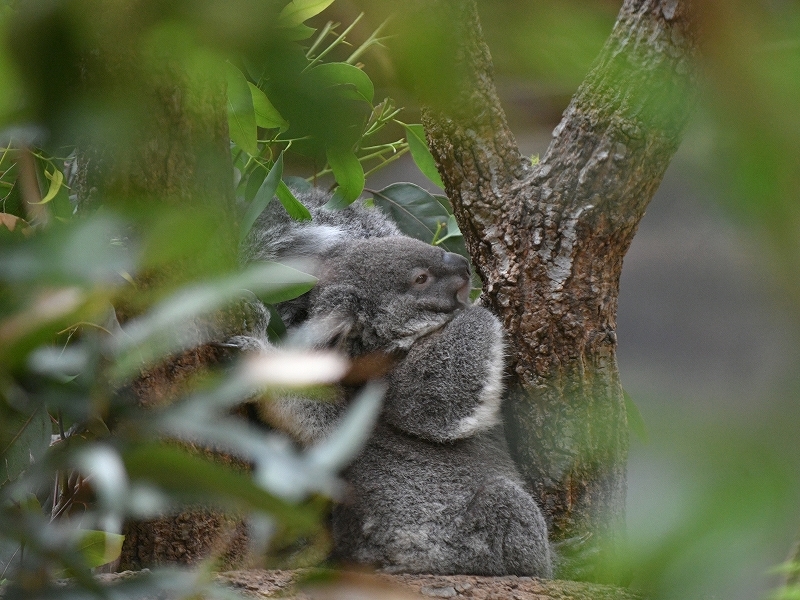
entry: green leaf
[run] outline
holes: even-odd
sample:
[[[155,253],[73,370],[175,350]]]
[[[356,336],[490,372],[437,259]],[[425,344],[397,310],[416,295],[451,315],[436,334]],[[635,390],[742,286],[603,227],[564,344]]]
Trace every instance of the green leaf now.
[[[301,221],[307,221],[312,220],[312,216],[308,210],[294,195],[290,188],[282,181],[278,184],[277,195],[279,200],[287,212],[294,220]]]
[[[639,439],[643,443],[647,444],[649,441],[649,436],[645,422],[637,406],[627,392],[623,388],[623,394],[625,405],[628,424],[630,429]]]
[[[237,146],[249,154],[254,155],[258,154],[256,117],[252,95],[246,79],[239,69],[227,61],[225,64],[227,84],[228,108],[228,120],[230,136]]]
[[[438,236],[438,244],[448,251],[457,253],[469,258],[461,236],[450,235],[450,214],[438,199],[413,183],[396,183],[372,194],[376,205],[393,219],[404,233],[419,240],[429,243],[433,242]],[[446,226],[447,234],[443,239],[440,234]]]
[[[33,202],[30,204],[44,204],[48,203],[56,197],[62,186],[64,181],[64,174],[59,170],[54,168],[52,174],[46,170],[44,172],[45,176],[50,182],[48,191],[44,198],[39,202]]]
[[[95,568],[109,563],[115,560],[120,556],[123,542],[126,536],[97,530],[79,530],[79,540],[77,546],[79,552],[83,557],[89,568]]]
[[[228,504],[232,502],[246,509],[262,511],[274,515],[285,525],[301,531],[314,530],[317,525],[317,514],[306,507],[295,506],[269,493],[258,486],[246,475],[234,471],[228,466],[221,465],[178,448],[162,444],[149,444],[139,446],[125,453],[123,459],[128,473],[131,478],[150,482],[169,492],[189,500],[200,499],[206,502],[217,500]]]
[[[267,332],[269,339],[272,343],[277,343],[285,337],[287,329],[280,315],[273,305],[267,305],[270,315],[267,328]]]
[[[410,152],[414,161],[419,169],[429,180],[440,188],[445,188],[436,166],[435,161],[429,149],[426,141],[424,129],[421,124],[415,124],[413,125],[404,125],[405,130]]]
[[[308,192],[313,189],[313,185],[302,177],[294,176],[288,176],[283,178],[283,181],[291,188],[289,189],[301,192]]]
[[[458,225],[454,215],[450,214],[447,222],[446,229],[446,235],[440,236],[436,243],[438,245],[442,245],[446,241],[455,240],[458,238],[463,238],[463,236]]]
[[[365,177],[363,168],[355,153],[350,150],[332,147],[327,149],[326,156],[338,186],[333,198],[323,207],[330,210],[339,210],[351,204],[362,193],[365,183]]]
[[[291,28],[301,24],[308,19],[320,13],[331,4],[335,0],[293,0],[283,8],[280,14],[278,23],[280,27]]]
[[[281,153],[259,188],[255,196],[248,206],[240,226],[240,242],[246,238],[255,222],[268,205],[274,196],[281,181],[281,177],[283,172],[283,153]]]
[[[310,449],[307,454],[308,460],[317,466],[333,472],[337,472],[344,468],[363,447],[373,430],[382,406],[382,402],[386,389],[385,384],[373,381],[366,386],[350,404],[347,411],[333,432],[322,441]]]
[[[241,181],[237,190],[237,193],[244,198],[245,203],[250,203],[255,197],[269,172],[268,169],[260,164],[256,164],[252,169],[249,174]],[[243,189],[243,194],[239,192]]]
[[[190,325],[193,319],[209,314],[243,298],[247,289],[267,303],[276,303],[295,298],[311,289],[317,281],[315,277],[282,264],[265,262],[252,264],[242,272],[185,287],[157,305],[148,313],[126,323],[123,335],[115,337],[111,342],[110,350],[118,357],[111,369],[111,378],[117,382],[124,381],[139,371],[144,364],[149,364],[171,353],[203,343],[207,334],[204,330]]]
[[[321,81],[321,85],[334,86],[341,86],[354,87],[358,94],[357,99],[363,99],[371,103],[374,97],[374,86],[368,75],[362,70],[352,65],[340,62],[338,63],[326,63],[315,67],[309,72]]]
[[[251,82],[247,82],[251,92],[256,122],[257,126],[267,129],[278,128],[282,131],[288,129],[289,124],[280,114],[267,97],[265,93]]]
[[[302,24],[292,27],[280,30],[284,39],[288,41],[298,41],[307,39],[313,35],[316,30],[313,28]]]
[[[40,458],[48,448],[50,444],[52,431],[52,425],[49,414],[43,408],[39,408],[31,414],[21,418],[13,424],[9,423],[3,424],[3,437],[9,436],[11,438],[6,447],[2,449],[2,464],[0,464],[0,485],[8,481],[13,481],[31,465],[31,459],[36,460]]]

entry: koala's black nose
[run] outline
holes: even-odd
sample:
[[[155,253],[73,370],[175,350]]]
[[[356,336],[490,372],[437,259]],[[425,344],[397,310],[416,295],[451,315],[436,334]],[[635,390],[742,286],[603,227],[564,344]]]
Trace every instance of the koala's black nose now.
[[[446,252],[443,261],[446,267],[456,273],[465,275],[468,279],[470,276],[470,268],[469,263],[466,258],[458,254],[450,252]]]

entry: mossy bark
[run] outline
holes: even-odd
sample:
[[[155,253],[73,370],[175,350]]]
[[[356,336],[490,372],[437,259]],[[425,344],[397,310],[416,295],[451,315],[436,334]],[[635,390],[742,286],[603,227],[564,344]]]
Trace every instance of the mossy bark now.
[[[508,389],[504,410],[509,443],[518,466],[548,516],[552,539],[562,548],[563,575],[598,580],[608,579],[624,538],[628,430],[625,406],[616,360],[616,311],[622,262],[646,208],[678,146],[692,106],[695,39],[687,0],[626,0],[605,47],[555,129],[550,147],[537,165],[520,154],[495,92],[490,55],[484,44],[474,2],[445,0],[435,3],[434,18],[447,23],[456,46],[444,60],[459,75],[451,92],[429,96],[424,118],[428,140],[471,255],[485,286],[482,301],[503,320],[510,347]]]
[[[128,78],[135,82],[138,106],[128,106],[124,113],[133,120],[121,129],[127,133],[125,139],[87,138],[79,149],[78,204],[82,212],[100,207],[136,215],[136,223],[148,223],[148,214],[180,213],[186,216],[186,223],[206,223],[208,234],[198,247],[200,256],[182,255],[136,274],[137,297],[151,290],[170,290],[195,276],[229,268],[237,262],[236,224],[224,81],[211,77],[192,77],[170,59],[149,61],[145,70],[140,56],[122,56],[110,61],[87,62],[87,80],[118,90],[130,89]],[[214,555],[224,567],[241,566],[246,549],[245,525],[237,515],[223,514],[206,506],[153,520],[127,523],[119,568],[136,569],[165,564],[192,564]],[[128,388],[142,407],[157,407],[177,398],[197,376],[224,359],[223,349],[206,344],[185,351],[141,372]],[[193,328],[221,336],[234,332],[245,317],[235,308],[194,322]],[[135,316],[143,306],[123,297],[115,308],[121,323]],[[214,457],[232,463],[232,468],[245,468],[231,457]],[[146,238],[147,231],[134,231],[132,237]],[[193,449],[200,453],[208,453],[202,448]]]

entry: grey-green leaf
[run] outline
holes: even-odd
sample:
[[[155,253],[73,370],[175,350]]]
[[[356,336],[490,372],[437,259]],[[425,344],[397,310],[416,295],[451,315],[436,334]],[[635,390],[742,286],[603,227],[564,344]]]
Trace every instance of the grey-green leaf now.
[[[273,198],[281,181],[283,170],[283,153],[281,153],[270,170],[252,201],[248,206],[240,226],[240,242],[246,238],[255,222]]]
[[[331,147],[327,149],[326,155],[338,186],[333,198],[325,205],[325,209],[338,210],[344,208],[357,199],[363,190],[365,183],[365,177],[363,168],[355,153],[347,149]]]
[[[278,184],[277,195],[279,200],[288,213],[294,220],[301,221],[305,221],[312,220],[312,216],[308,210],[294,195],[290,188],[282,181]]]
[[[79,530],[78,550],[90,568],[98,567],[109,563],[115,560],[120,556],[123,542],[126,536],[97,530]]]
[[[227,61],[225,64],[227,84],[228,110],[228,120],[230,137],[241,149],[251,155],[258,154],[256,118],[252,95],[246,79],[239,69]]]
[[[353,86],[358,93],[358,96],[366,101],[371,103],[374,97],[374,86],[368,75],[362,70],[352,65],[340,62],[338,63],[328,63],[322,64],[313,68],[310,73],[323,83],[332,86]]]
[[[51,440],[52,426],[49,414],[43,408],[39,408],[28,416],[20,419],[16,426],[12,441],[7,448],[3,449],[2,460],[0,467],[0,485],[7,481],[13,481],[26,469],[30,466],[32,460],[36,460],[42,456],[49,446]]]
[[[280,128],[283,132],[288,128],[289,124],[279,113],[269,100],[264,92],[249,81],[248,85],[251,92],[257,126],[267,129],[276,128]]]
[[[331,4],[335,0],[293,0],[283,8],[279,16],[279,26],[289,28],[299,25],[308,19],[320,13]]]
[[[406,136],[410,152],[414,161],[419,169],[429,180],[440,188],[445,188],[436,166],[435,161],[427,145],[424,129],[421,124],[414,124],[412,125],[404,125],[406,132]]]
[[[433,242],[436,236],[442,238],[442,230],[447,227],[448,234],[440,244],[446,251],[454,252],[467,256],[466,250],[463,243],[463,238],[456,236],[450,237],[448,224],[451,216],[440,202],[433,196],[415,184],[409,183],[397,183],[373,193],[374,203],[394,220],[405,234],[428,243]]]
[[[647,444],[649,441],[649,436],[646,425],[640,411],[628,393],[623,389],[623,395],[625,404],[627,421],[630,431],[634,433],[639,439],[643,443]]]

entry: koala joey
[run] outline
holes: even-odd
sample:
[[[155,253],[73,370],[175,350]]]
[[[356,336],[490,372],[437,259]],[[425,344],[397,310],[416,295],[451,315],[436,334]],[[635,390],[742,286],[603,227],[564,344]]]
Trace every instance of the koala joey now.
[[[517,574],[551,577],[551,553],[544,519],[538,505],[524,488],[506,447],[499,415],[504,357],[502,327],[488,310],[468,303],[470,267],[463,257],[404,236],[380,212],[357,206],[334,214],[320,208],[328,197],[315,191],[301,198],[315,217],[310,224],[297,224],[273,211],[261,216],[245,250],[246,259],[311,259],[318,284],[300,299],[278,306],[290,337],[308,345],[336,348],[355,358],[376,353],[391,355],[396,362],[386,376],[387,390],[379,423],[363,449],[343,474],[349,488],[346,497],[333,509],[334,558],[346,563],[366,564],[391,572],[465,573],[491,575]],[[355,390],[343,385],[334,403],[287,397],[263,404],[264,417],[306,446],[324,437],[338,422]]]

